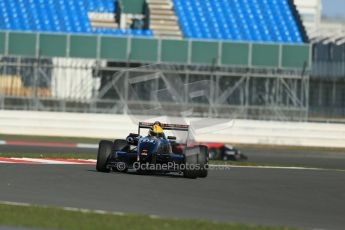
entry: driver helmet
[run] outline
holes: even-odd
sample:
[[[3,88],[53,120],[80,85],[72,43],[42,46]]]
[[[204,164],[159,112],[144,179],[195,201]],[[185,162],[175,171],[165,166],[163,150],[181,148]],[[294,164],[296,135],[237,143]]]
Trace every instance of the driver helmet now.
[[[164,137],[164,131],[160,122],[158,121],[154,122],[154,123],[149,132],[149,136],[160,137]]]

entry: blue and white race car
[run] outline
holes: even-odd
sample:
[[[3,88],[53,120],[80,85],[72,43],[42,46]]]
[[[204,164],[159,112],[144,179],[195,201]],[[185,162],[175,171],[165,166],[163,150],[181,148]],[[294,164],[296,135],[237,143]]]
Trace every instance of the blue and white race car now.
[[[155,123],[140,122],[139,125],[137,134],[130,133],[126,139],[118,139],[114,141],[101,140],[99,144],[96,168],[98,172],[106,172],[115,171],[127,172],[128,169],[134,169],[138,172],[168,173],[175,172],[181,173],[185,178],[195,178],[199,177],[204,178],[208,176],[208,147],[204,145],[194,145],[191,147],[187,147],[181,152],[173,152],[172,146],[181,145],[185,145],[185,143],[176,143],[176,136],[171,136],[165,137],[165,135],[153,134],[145,136],[141,136],[140,133],[141,129],[152,129]],[[159,124],[165,130],[171,130],[189,132],[189,125],[171,124]]]

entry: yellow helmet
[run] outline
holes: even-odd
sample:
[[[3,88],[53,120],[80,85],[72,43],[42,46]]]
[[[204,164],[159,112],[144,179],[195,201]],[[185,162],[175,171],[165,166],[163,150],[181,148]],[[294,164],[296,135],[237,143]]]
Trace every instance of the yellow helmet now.
[[[158,133],[163,133],[164,131],[161,126],[157,125],[154,125],[152,129],[153,132]]]
[[[152,136],[160,137],[164,137],[164,131],[162,127],[161,128],[161,123],[159,122],[155,122],[149,132],[149,135]]]

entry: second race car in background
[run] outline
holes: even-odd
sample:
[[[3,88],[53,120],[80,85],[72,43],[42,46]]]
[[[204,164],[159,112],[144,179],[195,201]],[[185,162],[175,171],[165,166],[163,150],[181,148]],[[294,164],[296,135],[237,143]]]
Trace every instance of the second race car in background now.
[[[201,145],[206,146],[208,147],[209,155],[209,160],[215,160],[232,161],[236,161],[247,160],[248,158],[247,156],[243,154],[240,150],[228,144],[218,143],[212,143],[199,142],[191,144],[187,145],[189,146],[194,146]],[[186,147],[180,144],[178,144],[172,146],[173,150],[173,152],[179,153],[180,151],[182,154],[182,150]]]
[[[238,149],[233,146],[228,144],[218,143],[198,143],[207,146],[209,150],[209,159],[212,160],[221,160],[226,161],[230,160],[235,161],[247,160],[248,158]]]

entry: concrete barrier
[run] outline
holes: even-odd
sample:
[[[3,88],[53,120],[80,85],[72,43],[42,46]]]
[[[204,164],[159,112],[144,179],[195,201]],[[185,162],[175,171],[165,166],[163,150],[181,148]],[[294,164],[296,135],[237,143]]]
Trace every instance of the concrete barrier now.
[[[201,123],[218,123],[222,124],[209,129],[207,132],[196,132],[196,141],[218,142],[252,144],[286,145],[297,146],[334,147],[345,147],[345,125],[341,124],[309,123],[285,122],[267,121],[237,120],[233,121],[232,125],[228,126],[229,120],[204,119]],[[45,112],[21,111],[8,111],[0,110],[0,134],[59,136],[103,138],[123,138],[130,132],[137,132],[137,121],[147,119],[147,117],[136,117],[136,121],[130,116],[122,115],[87,114]],[[199,118],[189,118],[186,123],[194,123]]]

